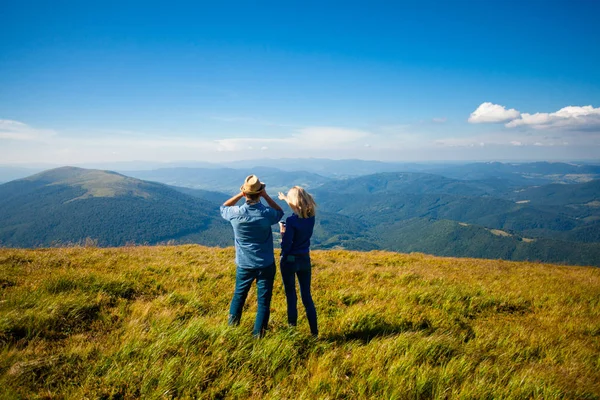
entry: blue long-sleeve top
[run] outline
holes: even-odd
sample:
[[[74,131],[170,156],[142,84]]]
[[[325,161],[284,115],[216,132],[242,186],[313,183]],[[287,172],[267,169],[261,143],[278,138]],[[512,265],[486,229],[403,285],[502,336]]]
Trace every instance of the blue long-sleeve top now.
[[[266,267],[274,263],[273,239],[271,226],[279,221],[283,216],[283,211],[267,207],[259,202],[254,204],[247,203],[241,206],[222,206],[220,207],[222,217],[231,223],[234,231],[236,256],[236,264],[242,268],[253,269]]]
[[[313,233],[315,221],[315,217],[301,218],[297,214],[293,214],[286,219],[286,228],[281,241],[282,257],[286,257],[289,255],[308,254],[310,250],[310,239]]]

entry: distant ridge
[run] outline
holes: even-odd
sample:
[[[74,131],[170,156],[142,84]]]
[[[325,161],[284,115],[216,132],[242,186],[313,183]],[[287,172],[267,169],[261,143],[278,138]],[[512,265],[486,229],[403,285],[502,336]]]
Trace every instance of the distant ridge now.
[[[228,239],[229,227],[219,218],[215,203],[183,194],[162,184],[147,182],[110,171],[91,170],[73,167],[62,167],[39,173],[29,177],[0,185],[0,242],[3,246],[26,247],[48,246],[64,243],[74,243],[90,238],[102,246],[117,246],[129,243],[156,243],[174,240],[181,242],[201,242],[212,245],[226,245],[230,243]]]
[[[384,250],[403,252],[416,251],[436,255],[534,261],[600,266],[600,179],[574,184],[531,185],[532,178],[485,176],[481,179],[459,179],[427,172],[384,172],[354,177],[332,178],[304,171],[287,171],[266,167],[235,169],[174,168],[139,172],[143,176],[163,181],[159,183],[141,180],[118,172],[70,167],[60,167],[0,185],[0,246],[17,247],[57,246],[91,240],[101,246],[120,246],[128,244],[195,243],[211,246],[227,246],[233,243],[231,228],[219,215],[219,205],[240,188],[239,184],[248,173],[258,173],[272,195],[296,185],[307,187],[319,204],[314,234],[311,240],[313,249]],[[491,163],[473,165],[469,168],[509,169],[515,171],[540,170],[548,172],[579,167],[566,164],[541,163],[534,165],[497,165]],[[278,231],[274,229],[275,247],[279,239]],[[282,203],[287,216],[292,212]],[[572,179],[584,179],[581,174]]]
[[[261,180],[267,184],[267,189],[272,193],[279,191],[286,191],[293,186],[298,185],[308,188],[314,188],[331,181],[331,179],[318,174],[304,171],[283,171],[279,169],[259,166],[249,167],[243,169],[221,168],[191,168],[187,167],[165,168],[147,171],[129,171],[125,173],[136,178],[164,183],[168,185],[222,192],[232,194],[239,191],[240,183],[250,174],[257,174]]]

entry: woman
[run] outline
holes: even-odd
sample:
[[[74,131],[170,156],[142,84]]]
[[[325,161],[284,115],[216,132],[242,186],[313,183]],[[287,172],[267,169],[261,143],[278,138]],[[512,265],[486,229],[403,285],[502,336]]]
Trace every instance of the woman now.
[[[287,196],[280,192],[278,197],[286,202],[294,213],[286,219],[285,223],[280,222],[280,229],[282,238],[281,245],[281,261],[280,266],[287,302],[288,325],[296,327],[298,318],[297,305],[297,298],[295,282],[297,276],[300,287],[301,298],[305,309],[311,332],[314,336],[318,336],[317,315],[310,288],[311,282],[310,239],[314,230],[316,205],[313,197],[302,188],[295,186],[289,190]]]

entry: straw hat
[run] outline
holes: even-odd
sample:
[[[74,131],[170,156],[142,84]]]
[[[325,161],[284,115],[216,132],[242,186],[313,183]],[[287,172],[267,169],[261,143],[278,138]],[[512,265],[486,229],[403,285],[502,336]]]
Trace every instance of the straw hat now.
[[[245,180],[244,184],[239,188],[243,193],[251,195],[257,194],[263,191],[266,185],[264,183],[260,182],[259,178],[255,175],[249,175]]]

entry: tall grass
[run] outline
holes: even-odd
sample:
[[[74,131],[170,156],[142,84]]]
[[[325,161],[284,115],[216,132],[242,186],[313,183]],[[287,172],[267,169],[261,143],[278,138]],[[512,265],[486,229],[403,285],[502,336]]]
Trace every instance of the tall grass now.
[[[302,311],[298,329],[287,328],[285,298],[279,275],[275,287],[270,330],[262,341],[253,339],[250,333],[256,309],[255,293],[251,291],[240,327],[230,328],[225,321],[235,281],[234,250],[195,246],[100,248],[91,247],[30,250],[0,249],[0,398],[91,398],[95,399],[164,398],[366,398],[413,399],[480,398],[600,399],[600,269],[473,259],[440,258],[423,255],[380,252],[314,251],[313,293],[319,315],[321,337],[312,339]]]

